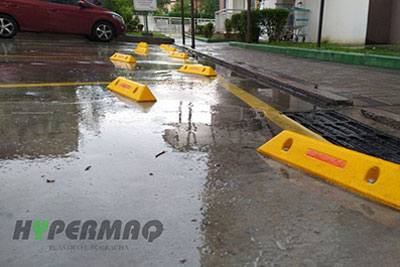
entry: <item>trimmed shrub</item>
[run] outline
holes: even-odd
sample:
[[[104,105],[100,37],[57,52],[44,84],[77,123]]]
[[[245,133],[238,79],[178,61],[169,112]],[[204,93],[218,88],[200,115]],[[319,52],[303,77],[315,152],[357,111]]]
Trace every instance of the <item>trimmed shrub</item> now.
[[[240,17],[241,17],[239,12],[238,14],[236,14],[232,15],[231,20],[230,18],[231,22],[231,25],[234,32],[238,32],[239,31]]]
[[[232,32],[232,21],[230,19],[226,19],[224,23],[225,29],[227,34],[228,34]]]
[[[269,42],[275,42],[279,41],[280,37],[287,22],[289,14],[289,10],[284,8],[278,8],[274,9],[266,9],[260,10],[261,16],[260,24],[264,27],[265,31],[269,38]]]
[[[279,38],[283,31],[285,25],[287,21],[289,14],[289,10],[282,8],[275,9],[261,9],[263,10],[253,9],[251,12],[251,32],[252,42],[258,42],[259,36],[262,33],[267,33],[269,37],[269,42],[274,42],[279,41]],[[232,27],[235,31],[239,33],[238,37],[240,41],[245,41],[247,33],[247,11],[245,10],[238,14],[234,14],[231,18],[231,23]]]
[[[202,31],[205,37],[207,38],[211,38],[213,35],[214,31],[214,27],[213,23],[210,22],[210,23],[205,24],[202,29]]]

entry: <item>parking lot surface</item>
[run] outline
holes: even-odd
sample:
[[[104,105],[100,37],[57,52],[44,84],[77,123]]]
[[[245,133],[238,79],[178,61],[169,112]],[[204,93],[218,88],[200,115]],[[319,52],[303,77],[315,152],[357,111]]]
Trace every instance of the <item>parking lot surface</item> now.
[[[91,43],[79,38],[66,38],[58,41],[40,36],[1,41],[0,46],[0,266],[383,266],[400,266],[400,217],[397,211],[373,202],[259,154],[256,149],[282,131],[279,119],[272,121],[233,94],[232,90],[248,92],[278,111],[307,111],[318,109],[316,105],[239,76],[220,66],[212,65],[220,76],[214,78],[200,77],[176,72],[185,62],[170,57],[157,46],[151,45],[149,55],[134,55],[138,63],[132,69],[115,66],[108,58],[115,52],[132,54],[136,44],[119,42],[104,44]],[[158,102],[140,104],[105,89],[107,84],[120,76],[148,85]],[[49,221],[49,227],[40,240],[35,240],[35,232],[31,230],[28,240],[13,235],[18,221]],[[99,236],[101,225],[106,219],[112,223],[119,220],[122,226],[120,238]],[[56,233],[53,239],[49,238],[51,224],[57,220],[65,222],[65,229],[72,221],[79,221],[75,236],[66,234],[73,228]],[[136,238],[122,239],[125,224],[133,219],[140,223],[140,231]],[[153,241],[143,229],[152,221],[161,222],[163,231]],[[94,239],[82,236],[83,223],[92,219],[97,225]],[[192,57],[188,63],[199,63]]]

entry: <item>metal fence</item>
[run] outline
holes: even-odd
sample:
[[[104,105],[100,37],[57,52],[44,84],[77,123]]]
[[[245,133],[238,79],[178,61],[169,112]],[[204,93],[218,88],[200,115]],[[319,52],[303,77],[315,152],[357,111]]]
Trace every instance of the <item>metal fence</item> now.
[[[182,29],[181,22],[181,17],[174,17],[154,16],[150,16],[148,17],[149,25],[149,30],[153,32],[168,33],[172,34],[175,33],[180,33]],[[215,19],[211,19],[195,18],[195,25],[202,25],[206,24],[210,22],[214,24],[215,26]],[[186,18],[184,19],[185,31],[189,31],[190,27],[191,20],[190,18]]]

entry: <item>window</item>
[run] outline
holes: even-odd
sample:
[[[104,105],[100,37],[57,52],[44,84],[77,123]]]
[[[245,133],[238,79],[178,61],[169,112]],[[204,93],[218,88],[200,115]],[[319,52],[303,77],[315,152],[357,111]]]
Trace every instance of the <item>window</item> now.
[[[48,2],[60,4],[74,6],[78,6],[78,0],[38,0],[44,2]]]

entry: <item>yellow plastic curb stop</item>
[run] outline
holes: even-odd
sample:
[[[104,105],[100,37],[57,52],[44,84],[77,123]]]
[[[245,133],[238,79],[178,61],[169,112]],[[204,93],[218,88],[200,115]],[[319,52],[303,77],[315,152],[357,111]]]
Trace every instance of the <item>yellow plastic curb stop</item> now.
[[[133,51],[137,54],[146,54],[146,56],[149,52],[150,51],[146,48],[142,47],[138,47]]]
[[[168,52],[175,52],[176,50],[176,48],[174,47],[172,47],[168,45],[160,45],[161,48]]]
[[[179,72],[193,74],[207,76],[217,76],[217,74],[212,68],[208,66],[198,65],[184,65],[177,71]]]
[[[110,58],[110,60],[117,61],[119,61],[129,63],[136,63],[136,61],[134,57],[133,56],[119,53],[117,53],[113,54]]]
[[[137,46],[137,47],[148,48],[148,44],[145,42],[140,42]]]
[[[108,89],[113,91],[124,96],[134,100],[138,102],[153,102],[157,101],[156,99],[148,87],[142,84],[120,77],[116,79],[111,83],[107,86]]]
[[[394,208],[400,210],[400,165],[357,152],[295,133],[288,131],[284,131],[265,144],[258,148],[258,152],[282,161],[305,171],[311,173],[349,190],[353,191],[373,200],[377,201]]]
[[[183,53],[175,52],[173,52],[168,56],[171,57],[182,59],[187,59],[189,58],[187,54]]]

